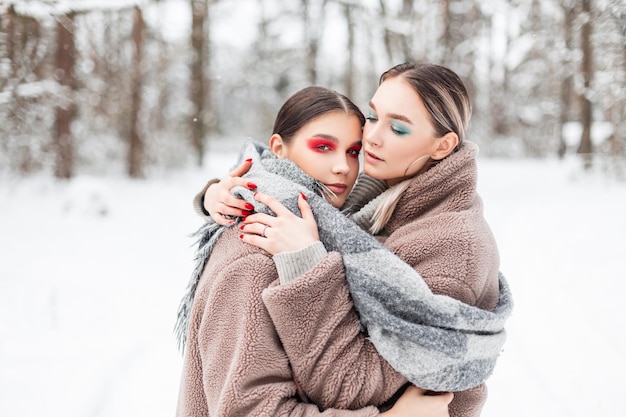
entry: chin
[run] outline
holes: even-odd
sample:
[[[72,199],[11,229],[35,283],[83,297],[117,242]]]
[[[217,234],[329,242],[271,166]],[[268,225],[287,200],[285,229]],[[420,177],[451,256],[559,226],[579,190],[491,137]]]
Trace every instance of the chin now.
[[[385,179],[384,177],[379,170],[377,170],[373,167],[365,165],[363,169],[364,173],[373,178],[378,179]]]
[[[341,198],[336,198],[332,200],[327,200],[332,206],[339,209],[340,208],[343,206],[346,200],[346,197],[339,197]]]

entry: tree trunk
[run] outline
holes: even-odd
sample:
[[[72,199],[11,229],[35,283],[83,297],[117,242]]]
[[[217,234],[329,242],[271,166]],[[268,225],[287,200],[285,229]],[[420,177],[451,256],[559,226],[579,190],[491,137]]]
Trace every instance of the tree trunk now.
[[[452,29],[450,5],[450,0],[443,0],[441,5],[442,9],[442,25],[444,29],[441,39],[440,43],[442,46],[443,51],[442,58],[442,65],[449,65],[450,58],[452,54],[453,45],[451,47],[452,39],[452,35],[451,31]]]
[[[196,154],[197,165],[202,167],[205,150],[206,120],[205,106],[206,100],[205,62],[206,56],[205,50],[206,48],[206,35],[205,24],[208,14],[208,9],[207,0],[192,0],[192,24],[191,43],[192,51],[191,74],[191,101],[194,107],[194,111],[191,128],[192,144]]]
[[[145,145],[140,126],[139,115],[141,108],[142,70],[141,66],[142,62],[143,48],[143,29],[144,23],[142,13],[140,8],[136,7],[134,13],[134,23],[132,37],[135,48],[132,79],[132,96],[130,122],[130,131],[128,157],[128,173],[130,177],[135,178],[143,177],[143,170]]]
[[[563,29],[566,54],[562,67],[564,68],[560,92],[560,113],[558,130],[559,132],[559,141],[557,153],[559,158],[563,158],[567,150],[567,145],[563,133],[564,124],[570,120],[571,105],[571,101],[574,82],[574,78],[572,68],[571,55],[574,49],[573,34],[573,28],[576,11],[575,6],[568,6],[563,4],[564,20],[564,25]]]
[[[583,156],[585,163],[585,169],[592,168],[591,155],[593,151],[591,139],[591,128],[593,120],[593,110],[592,103],[589,97],[591,92],[591,84],[593,77],[593,63],[591,37],[592,29],[591,6],[591,0],[582,0],[582,12],[584,21],[581,30],[581,38],[582,60],[583,92],[581,96],[581,113],[582,133],[578,153]]]
[[[75,115],[75,108],[73,95],[75,83],[74,77],[75,49],[73,30],[74,14],[68,14],[57,19],[57,40],[56,63],[57,82],[65,89],[65,100],[57,108],[55,129],[53,143],[56,155],[55,177],[69,179],[74,175],[74,145],[71,130],[71,125]]]
[[[302,0],[303,25],[305,49],[305,70],[307,75],[308,83],[312,85],[317,85],[317,67],[316,65],[319,46],[319,40],[316,29],[316,24],[312,22],[310,3],[309,0]]]
[[[411,40],[412,36],[405,33],[401,35],[401,45],[404,57],[402,61],[411,61],[415,60],[413,53],[412,41]],[[414,0],[403,0],[402,16],[411,22],[411,27],[413,26],[414,4]]]
[[[0,89],[4,88],[6,84],[16,76],[16,72],[15,45],[15,25],[16,15],[13,4],[11,5],[6,13],[7,22],[6,29],[6,34],[7,54],[7,58],[10,63],[11,67],[11,72],[7,78],[7,79],[0,80]]]
[[[383,22],[384,31],[383,36],[383,40],[385,47],[386,52],[389,65],[394,62],[394,58],[392,42],[392,34],[388,27],[388,15],[386,7],[385,0],[379,0],[380,11],[381,19]]]
[[[344,94],[348,97],[355,97],[355,91],[354,79],[355,67],[354,63],[355,37],[354,22],[353,15],[352,4],[347,3],[343,5],[345,18],[347,26],[348,37],[347,42],[347,48],[348,54],[345,73],[344,84]]]

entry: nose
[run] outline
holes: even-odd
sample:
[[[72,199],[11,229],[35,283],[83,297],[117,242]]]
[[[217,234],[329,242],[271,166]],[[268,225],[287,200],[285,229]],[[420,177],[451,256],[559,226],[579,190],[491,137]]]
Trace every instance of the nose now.
[[[373,124],[365,123],[363,134],[363,138],[370,146],[375,147],[380,147],[381,145],[380,134],[379,136],[377,127],[381,124]]]
[[[348,162],[348,160],[346,156],[342,156],[344,157],[338,157],[335,161],[333,165],[333,173],[343,175],[347,175],[350,171],[350,166]]]

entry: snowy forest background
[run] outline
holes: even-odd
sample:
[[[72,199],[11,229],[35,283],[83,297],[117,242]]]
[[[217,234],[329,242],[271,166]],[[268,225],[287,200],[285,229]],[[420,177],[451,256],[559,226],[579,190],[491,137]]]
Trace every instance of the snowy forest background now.
[[[586,169],[594,167],[611,176],[626,179],[626,2],[622,0],[443,0],[303,0],[286,2],[273,0],[0,0],[0,173],[21,175],[41,172],[68,179],[80,173],[99,174],[121,173],[136,178],[194,162],[200,165],[210,149],[237,145],[242,137],[268,138],[276,110],[289,95],[305,85],[318,84],[340,90],[364,108],[377,84],[378,77],[386,68],[403,61],[427,61],[448,65],[461,75],[473,96],[474,112],[470,138],[481,145],[482,156],[542,158],[570,153],[582,155]]]

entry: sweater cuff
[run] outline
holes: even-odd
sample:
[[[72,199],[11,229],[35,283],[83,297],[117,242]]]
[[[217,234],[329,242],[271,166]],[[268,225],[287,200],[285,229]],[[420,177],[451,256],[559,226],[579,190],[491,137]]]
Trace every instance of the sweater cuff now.
[[[220,179],[213,179],[208,182],[198,194],[194,197],[193,202],[193,206],[196,213],[202,217],[207,222],[210,218],[209,213],[205,210],[204,205],[204,197],[207,190],[210,186],[219,182],[220,182]]]
[[[276,266],[279,278],[281,284],[285,284],[296,279],[310,270],[327,256],[327,252],[321,240],[314,243],[300,250],[284,252],[274,255],[273,259]]]

